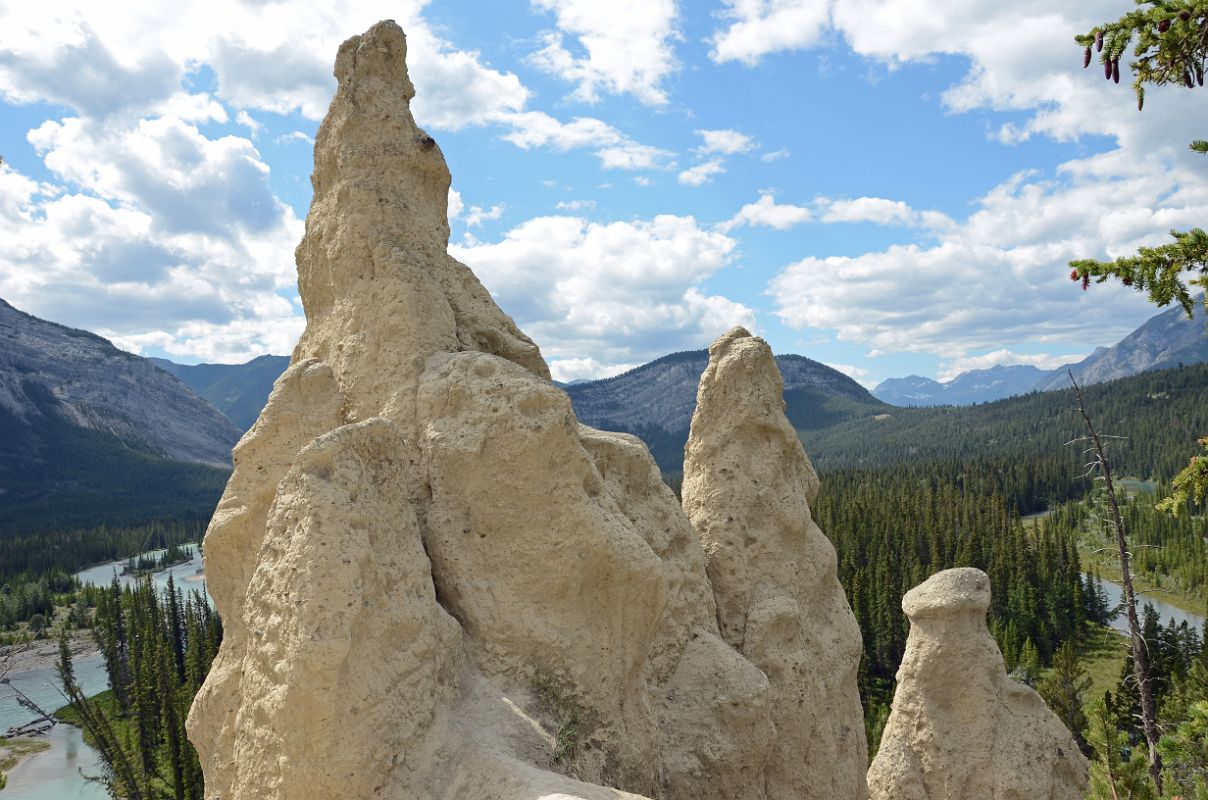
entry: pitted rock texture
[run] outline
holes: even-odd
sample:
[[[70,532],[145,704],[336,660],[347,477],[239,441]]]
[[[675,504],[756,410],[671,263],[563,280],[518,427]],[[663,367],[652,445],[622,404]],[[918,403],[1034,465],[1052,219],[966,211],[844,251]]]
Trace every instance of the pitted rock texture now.
[[[974,568],[941,571],[906,594],[901,605],[912,623],[891,711],[877,754],[867,775],[872,800],[964,800],[968,798],[1078,800],[1086,790],[1088,766],[1070,733],[1034,690],[1007,677],[1002,656],[984,621],[990,602],[989,576]]]
[[[768,800],[809,797],[842,800],[865,797],[866,742],[856,680],[863,641],[838,579],[835,550],[812,519],[809,504],[817,495],[819,481],[796,433],[784,414],[783,381],[769,345],[741,328],[733,328],[710,346],[684,459],[683,507],[703,542],[723,639],[763,672],[768,679],[770,712],[776,733],[766,773],[765,789]]]
[[[858,703],[824,696],[831,677],[807,678],[816,637],[840,637],[825,653],[848,647],[831,618],[850,611],[832,594],[834,565],[805,552],[790,573],[752,556],[745,573],[755,606],[745,639],[761,645],[744,653],[728,627],[724,636],[701,542],[641,441],[579,425],[566,394],[552,384],[539,350],[496,305],[468,268],[448,256],[445,208],[450,177],[439,148],[412,120],[404,32],[388,21],[342,44],[336,61],[337,93],[316,140],[313,202],[296,259],[307,327],[259,419],[234,450],[235,469],[205,540],[208,585],[225,625],[225,641],[189,716],[190,735],[201,756],[209,800],[328,800],[332,798],[500,800],[658,798],[662,800],[727,800],[789,797],[834,797],[834,774],[864,760]],[[804,501],[792,500],[772,512],[805,517],[784,525],[816,546]],[[786,703],[832,717],[827,727],[783,722],[801,717],[777,708]],[[855,729],[828,743],[810,737],[836,732],[840,711]],[[841,769],[811,754],[833,754],[850,738]]]

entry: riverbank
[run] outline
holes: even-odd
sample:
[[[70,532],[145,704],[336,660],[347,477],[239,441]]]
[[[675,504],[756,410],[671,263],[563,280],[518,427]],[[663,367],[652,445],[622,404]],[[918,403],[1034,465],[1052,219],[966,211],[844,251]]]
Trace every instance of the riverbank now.
[[[105,774],[105,768],[97,753],[83,741],[81,729],[70,725],[61,724],[55,726],[47,736],[40,740],[45,746],[41,751],[27,755],[8,773],[8,787],[0,793],[2,800],[109,800],[109,796],[103,784],[95,780]]]
[[[59,659],[59,644],[57,639],[41,639],[25,644],[0,647],[0,664],[5,665],[8,678],[15,679],[19,674],[55,667]],[[69,635],[69,647],[74,661],[100,653],[90,630],[74,630]]]
[[[1143,604],[1146,599],[1159,601],[1187,613],[1202,617],[1208,615],[1208,598],[1196,593],[1188,592],[1134,571],[1132,577],[1139,604]],[[1093,569],[1104,579],[1119,584],[1122,576],[1113,542],[1102,536],[1096,535],[1085,528],[1077,533],[1077,547],[1080,560],[1084,571],[1089,572]],[[1133,479],[1124,479],[1121,483],[1125,485],[1129,497],[1154,492],[1154,483]],[[1026,528],[1032,529],[1051,514],[1053,509],[1047,509],[1025,515],[1020,519]]]
[[[1134,573],[1132,577],[1139,608],[1149,598],[1163,602],[1184,612],[1202,617],[1208,612],[1208,603],[1200,596],[1165,587],[1143,575]],[[1118,559],[1112,554],[1097,552],[1086,542],[1079,542],[1079,556],[1086,571],[1093,567],[1103,579],[1119,584],[1122,576]]]
[[[51,744],[43,739],[28,738],[6,739],[0,737],[0,774],[10,772],[19,765],[23,759],[50,749]]]

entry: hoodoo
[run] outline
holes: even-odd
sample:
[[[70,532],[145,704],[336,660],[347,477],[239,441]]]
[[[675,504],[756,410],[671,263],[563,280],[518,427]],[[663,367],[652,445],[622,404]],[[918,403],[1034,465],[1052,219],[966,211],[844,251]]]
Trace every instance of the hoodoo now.
[[[1075,798],[1087,769],[1070,736],[1033,691],[1009,681],[984,621],[989,582],[975,569],[944,572],[905,597],[912,630],[884,743],[865,785],[866,744],[855,680],[862,640],[837,579],[835,551],[810,516],[818,479],[784,413],[781,377],[767,343],[736,327],[711,346],[686,453],[682,508],[641,440],[580,425],[533,342],[500,310],[469,269],[449,256],[446,207],[450,178],[441,150],[411,118],[405,36],[394,22],[383,22],[341,45],[334,68],[339,88],[316,139],[313,201],[296,255],[307,326],[259,419],[234,450],[235,468],[204,541],[209,589],[226,628],[223,644],[189,717],[189,733],[199,752],[210,800],[575,800],[853,800],[926,798]]]
[[[766,341],[736,327],[711,344],[707,369],[702,376],[684,461],[683,500],[685,510],[703,543],[723,638],[768,677],[771,718],[777,733],[767,771],[767,797],[776,799],[805,798],[844,800],[865,797],[866,741],[856,679],[863,644],[857,624],[838,580],[835,549],[812,519],[809,505],[816,497],[820,483],[795,431],[785,416],[781,373]]]
[[[976,798],[1078,800],[1086,790],[1088,766],[1071,734],[1032,689],[1007,677],[1002,656],[984,621],[990,601],[990,580],[980,569],[964,568],[940,572],[906,594],[901,605],[912,622],[891,711],[879,748],[867,777],[872,800],[962,800]]]
[[[235,449],[235,469],[204,542],[209,587],[225,625],[224,643],[188,720],[212,800],[420,799],[654,798],[704,800],[859,796],[864,750],[859,709],[849,678],[859,646],[834,576],[833,554],[808,518],[807,497],[816,485],[799,446],[792,451],[782,416],[768,418],[773,444],[792,459],[783,476],[767,464],[767,479],[794,496],[768,510],[744,507],[767,499],[751,492],[730,495],[736,518],[751,520],[757,544],[711,556],[719,587],[711,586],[701,541],[640,440],[578,425],[566,394],[552,384],[539,350],[496,305],[469,269],[447,255],[449,173],[438,145],[413,123],[404,32],[390,21],[342,44],[335,65],[338,89],[315,145],[314,197],[296,259],[307,327],[258,421]],[[728,397],[724,379],[707,393],[737,405],[734,416],[753,425],[770,406],[777,379],[765,373],[760,395]],[[731,433],[701,424],[696,463],[709,470],[734,469],[700,440]],[[772,563],[769,547],[783,539],[790,548],[781,564]]]

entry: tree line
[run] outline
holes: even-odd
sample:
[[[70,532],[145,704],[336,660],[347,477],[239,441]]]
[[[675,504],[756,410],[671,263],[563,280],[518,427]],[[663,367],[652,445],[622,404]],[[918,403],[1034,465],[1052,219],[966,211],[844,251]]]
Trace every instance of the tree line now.
[[[69,528],[0,537],[0,583],[19,576],[38,577],[56,571],[72,573],[93,565],[123,559],[133,554],[199,541],[208,523],[208,518],[158,520],[136,525],[121,526],[99,525],[89,527]]]

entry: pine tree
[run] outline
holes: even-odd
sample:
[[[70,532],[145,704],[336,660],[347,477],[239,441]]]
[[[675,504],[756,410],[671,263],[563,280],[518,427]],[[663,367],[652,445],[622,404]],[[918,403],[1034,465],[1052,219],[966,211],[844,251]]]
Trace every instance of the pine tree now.
[[[1160,741],[1168,782],[1173,784],[1170,789],[1179,791],[1181,796],[1190,800],[1208,800],[1208,699],[1194,704],[1189,708],[1186,720],[1173,732],[1162,737]]]
[[[1084,734],[1087,723],[1084,707],[1084,694],[1091,687],[1092,683],[1071,641],[1066,641],[1057,650],[1052,661],[1052,668],[1039,683],[1038,690],[1048,705],[1072,733],[1084,751],[1088,749]]]
[[[1126,736],[1119,730],[1118,719],[1104,700],[1098,700],[1091,707],[1086,738],[1095,755],[1091,763],[1090,776],[1090,787],[1087,797],[1096,800],[1156,800],[1157,796],[1147,773],[1148,764],[1144,754],[1140,749],[1130,748]]]

